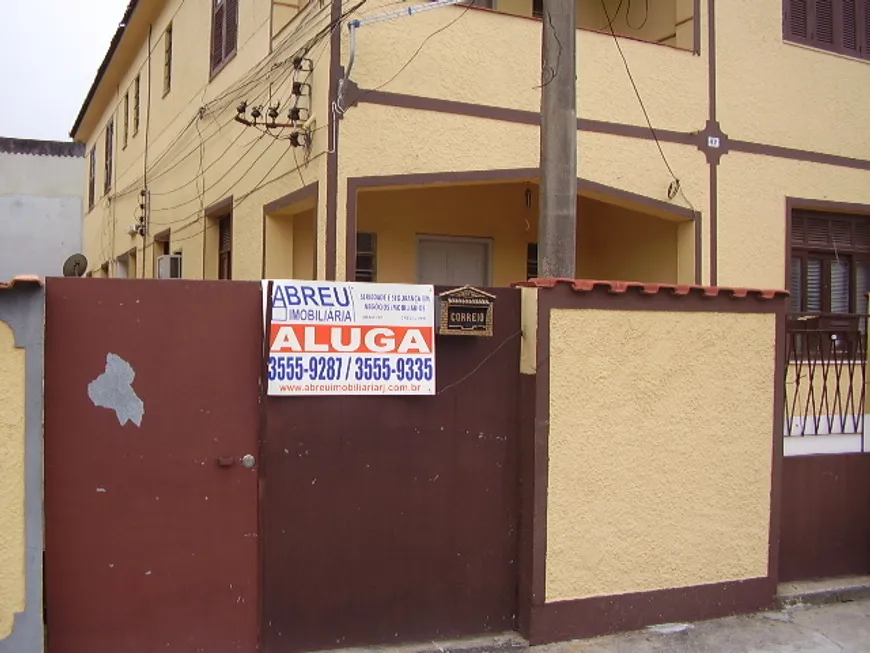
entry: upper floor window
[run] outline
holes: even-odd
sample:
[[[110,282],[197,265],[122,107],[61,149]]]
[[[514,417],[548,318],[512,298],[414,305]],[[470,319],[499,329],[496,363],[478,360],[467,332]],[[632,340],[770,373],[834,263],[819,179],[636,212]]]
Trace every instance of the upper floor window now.
[[[213,4],[210,65],[212,75],[216,74],[232,57],[236,53],[238,36],[238,0],[212,0]]]
[[[140,77],[138,74],[134,80],[133,89],[133,103],[132,126],[132,132],[134,136],[138,133],[140,120]]]
[[[868,57],[870,42],[870,3],[853,0],[783,0],[783,21],[784,39],[851,56]]]
[[[172,68],[173,42],[172,44],[173,30],[171,22],[166,29],[164,36],[164,57],[163,96],[167,95],[171,91],[172,75]]]
[[[232,278],[232,213],[228,213],[218,219],[218,229],[219,233],[218,248],[218,279],[224,280],[228,280]]]
[[[122,148],[127,148],[129,137],[129,92],[124,94],[123,105],[123,109],[122,140]]]
[[[96,165],[96,155],[95,146],[92,146],[89,154],[88,171],[88,206],[89,210],[93,209],[95,201],[95,187]]]
[[[111,190],[112,186],[113,166],[114,127],[114,120],[110,119],[107,124],[105,130],[104,175],[104,194],[108,194]]]

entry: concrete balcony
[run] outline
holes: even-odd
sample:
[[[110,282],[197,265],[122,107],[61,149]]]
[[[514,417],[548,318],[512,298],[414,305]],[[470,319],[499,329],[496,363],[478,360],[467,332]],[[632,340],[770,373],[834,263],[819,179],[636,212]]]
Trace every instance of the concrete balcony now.
[[[458,102],[523,112],[538,112],[540,104],[540,80],[541,4],[538,0],[479,0],[473,5],[457,5],[363,26],[358,31],[351,78],[361,89]],[[655,128],[690,131],[702,129],[707,116],[707,58],[698,56],[706,22],[705,9],[695,0],[658,0],[648,3],[624,0],[578,0],[578,114],[581,118],[633,125],[645,125],[643,114],[608,25],[610,21]],[[361,12],[362,19],[395,11],[395,3],[381,0],[374,5],[367,3]],[[341,61],[346,65],[349,57],[349,43],[345,34]],[[476,3],[494,4],[493,9]]]

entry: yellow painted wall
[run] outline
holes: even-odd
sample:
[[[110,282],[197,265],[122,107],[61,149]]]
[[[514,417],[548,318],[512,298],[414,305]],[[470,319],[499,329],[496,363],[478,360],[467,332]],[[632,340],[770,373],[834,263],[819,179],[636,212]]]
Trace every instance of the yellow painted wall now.
[[[97,147],[97,204],[86,216],[84,223],[84,248],[93,269],[136,247],[139,261],[151,260],[153,235],[170,230],[171,252],[182,252],[184,277],[201,278],[216,266],[216,252],[208,242],[202,210],[230,196],[234,198],[233,278],[252,279],[261,277],[263,255],[262,206],[324,176],[328,129],[327,122],[328,38],[321,38],[307,54],[316,64],[312,73],[298,72],[294,79],[311,84],[311,104],[315,119],[311,152],[291,148],[288,141],[275,139],[234,122],[237,105],[244,100],[252,105],[282,101],[282,114],[291,104],[290,88],[294,78],[290,58],[328,23],[329,8],[312,3],[275,39],[271,40],[272,0],[240,3],[238,53],[222,70],[209,80],[209,46],[210,4],[172,1],[148,4],[148,9],[137,9],[77,138]],[[131,135],[126,149],[122,149],[121,130],[124,92],[131,89],[137,72],[141,80],[141,123],[137,135]],[[144,183],[144,132],[148,131],[148,185],[151,191],[150,232],[145,239],[126,233],[141,213],[139,195]],[[111,193],[103,195],[105,125],[112,115],[116,122],[115,178]],[[163,97],[163,33],[171,17],[173,26],[173,67],[171,91]],[[149,122],[147,44],[149,23],[153,27],[151,69],[153,79]],[[152,276],[152,266],[147,265],[143,273]]]
[[[492,239],[491,257],[492,285],[505,286],[526,279],[527,244],[538,241],[538,192],[535,184],[517,183],[457,186],[442,186],[386,191],[363,191],[359,194],[357,230],[377,233],[377,280],[383,282],[417,282],[417,242],[420,235],[449,235]],[[678,222],[669,221],[581,196],[578,200],[577,267],[579,277],[673,283],[679,282]],[[694,240],[689,240],[683,244],[691,248],[688,256],[693,260]],[[532,192],[527,205],[526,190]]]
[[[314,279],[316,214],[313,209],[295,215],[266,216],[266,278],[283,279]]]
[[[406,18],[364,26],[358,32],[356,57],[352,77],[362,88],[381,88],[386,91],[536,111],[540,110],[540,22],[507,14],[456,7],[447,7]],[[653,122],[658,128],[688,130],[702,129],[707,116],[707,59],[686,51],[624,38],[621,44]],[[577,32],[578,113],[581,117],[640,125],[646,122],[611,35],[581,30]],[[366,15],[396,10],[390,0],[370,0],[362,13]],[[601,19],[599,27],[606,25],[598,0],[579,0],[586,12]],[[633,3],[632,24],[639,24],[633,13],[643,14],[643,3]],[[670,23],[676,20],[673,0],[666,1]],[[347,34],[344,35],[343,62],[348,58]],[[656,29],[656,18],[652,18],[644,29]],[[440,29],[417,54],[421,42]],[[656,17],[658,0],[652,4],[651,16]],[[433,118],[427,129],[438,125],[441,132],[438,119]],[[615,8],[620,0],[607,0]],[[531,14],[531,1],[524,10]],[[707,7],[702,3],[702,21]]]
[[[719,170],[719,274],[720,286],[782,288],[785,284],[786,229],[786,197],[793,197],[870,204],[870,172],[845,168],[739,153],[731,153],[723,157]]]
[[[870,86],[866,83],[870,72],[867,62],[784,42],[782,38],[782,7],[779,1],[730,0],[717,3],[717,26],[724,35],[717,40],[718,117],[727,133],[735,138],[867,159],[870,151],[870,134],[866,128],[863,108],[867,103],[862,99],[866,92],[870,100]]]
[[[0,641],[12,632],[15,614],[25,609],[25,481],[24,474],[25,452],[25,349],[15,349],[13,329],[0,321]]]
[[[774,390],[774,316],[770,314],[572,310],[554,310],[550,322],[550,415],[547,531],[546,601],[553,601],[654,590],[767,576],[772,447],[772,406]]]

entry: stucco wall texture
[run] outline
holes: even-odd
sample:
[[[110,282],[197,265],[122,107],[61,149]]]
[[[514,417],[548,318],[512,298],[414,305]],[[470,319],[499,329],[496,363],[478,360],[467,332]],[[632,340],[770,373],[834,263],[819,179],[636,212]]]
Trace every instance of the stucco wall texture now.
[[[553,309],[550,320],[550,410],[546,580],[546,602],[691,586],[767,576],[768,568],[773,417],[775,317],[771,314]]]
[[[15,614],[23,611],[25,606],[25,433],[25,350],[16,348],[14,333],[6,323],[0,321],[0,641],[10,635],[14,624]]]
[[[283,108],[291,105],[290,88],[294,77],[287,61],[328,23],[329,7],[312,3],[271,42],[270,23],[272,0],[240,2],[238,52],[214,77],[209,72],[210,32],[210,3],[170,1],[139,4],[77,138],[96,150],[96,201],[92,210],[85,204],[83,245],[92,271],[135,248],[138,262],[136,277],[153,277],[153,236],[170,233],[170,252],[183,255],[182,273],[185,278],[215,278],[217,274],[216,223],[202,218],[204,208],[233,197],[233,279],[260,279],[263,259],[263,206],[325,176],[329,115],[327,102],[329,58],[328,38],[321,39],[308,54],[315,63],[313,72],[297,74],[297,80],[310,83],[312,112],[315,118],[311,151],[307,155],[300,149],[235,122],[236,108],[243,100],[253,106],[281,100]],[[146,123],[148,132],[148,185],[151,192],[149,232],[145,238],[127,233],[141,213],[139,193],[144,181]],[[141,109],[139,128],[134,134],[131,118],[127,146],[123,144],[123,97],[129,92],[132,113],[135,76],[140,76]],[[112,191],[104,193],[105,126],[112,117],[115,122],[115,146]],[[163,95],[163,37],[170,20],[173,27],[172,87]],[[318,217],[318,243],[322,249],[325,242],[325,184],[321,183]],[[271,44],[275,57],[264,65],[266,70],[277,60],[285,64],[268,75],[255,68],[269,56]],[[151,81],[147,61],[149,23],[152,28]],[[323,253],[317,258],[323,275]],[[86,175],[82,175],[81,188],[87,188]]]

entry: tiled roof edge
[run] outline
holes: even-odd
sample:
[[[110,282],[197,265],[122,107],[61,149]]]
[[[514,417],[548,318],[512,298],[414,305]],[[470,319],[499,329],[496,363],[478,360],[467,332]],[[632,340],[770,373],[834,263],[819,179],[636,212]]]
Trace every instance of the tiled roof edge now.
[[[598,289],[602,289],[614,294],[625,293],[629,291],[634,291],[641,294],[652,295],[664,293],[680,296],[691,295],[702,295],[708,297],[724,296],[734,298],[782,299],[790,295],[789,291],[778,289],[762,289],[691,285],[681,285],[619,281],[558,278],[536,278],[513,284],[514,287],[532,287],[544,289],[551,289],[559,285],[569,285],[575,292],[590,292]]]
[[[0,153],[62,157],[70,157],[83,158],[85,154],[85,144],[73,142],[42,140],[0,137]]]
[[[39,286],[43,285],[42,279],[36,275],[17,275],[7,282],[0,281],[0,290],[9,289],[17,285],[23,285],[33,284]]]

